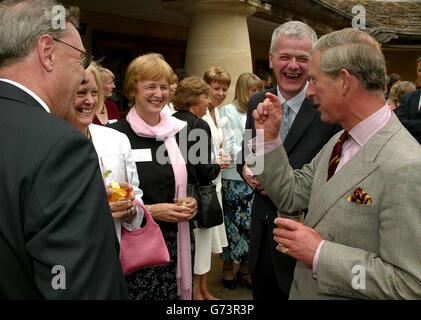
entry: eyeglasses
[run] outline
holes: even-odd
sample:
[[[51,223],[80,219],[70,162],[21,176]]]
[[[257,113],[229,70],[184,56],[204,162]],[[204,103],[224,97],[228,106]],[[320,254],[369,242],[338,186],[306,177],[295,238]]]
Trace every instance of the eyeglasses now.
[[[53,40],[66,45],[80,52],[81,56],[80,55],[81,59],[82,65],[84,69],[87,69],[91,63],[94,59],[93,55],[90,54],[75,47],[63,41],[56,38],[53,38]]]

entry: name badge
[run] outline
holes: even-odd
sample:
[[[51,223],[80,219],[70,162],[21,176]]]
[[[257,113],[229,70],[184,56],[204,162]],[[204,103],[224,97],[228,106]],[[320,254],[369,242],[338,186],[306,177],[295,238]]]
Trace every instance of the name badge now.
[[[135,162],[151,162],[152,160],[152,156],[151,149],[132,149],[132,151],[133,157]]]
[[[109,124],[110,124],[114,123],[118,121],[117,119],[111,119],[109,120]]]

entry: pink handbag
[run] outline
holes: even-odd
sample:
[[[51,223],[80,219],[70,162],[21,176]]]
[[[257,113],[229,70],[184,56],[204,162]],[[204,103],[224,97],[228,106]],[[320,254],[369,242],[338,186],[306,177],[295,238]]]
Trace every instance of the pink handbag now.
[[[130,232],[123,227],[121,229],[120,258],[123,272],[126,275],[143,268],[156,266],[165,264],[170,261],[170,255],[165,241],[159,226],[144,206],[140,204],[144,212],[144,217],[146,220],[146,224],[141,228]]]

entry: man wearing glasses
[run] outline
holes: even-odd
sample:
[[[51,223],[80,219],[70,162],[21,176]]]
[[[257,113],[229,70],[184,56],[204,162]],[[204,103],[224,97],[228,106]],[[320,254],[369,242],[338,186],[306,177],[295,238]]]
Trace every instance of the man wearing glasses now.
[[[0,2],[0,37],[2,41],[0,48],[0,214],[0,299],[116,299],[127,298],[127,289],[120,265],[116,237],[108,203],[95,152],[91,143],[65,121],[60,120],[72,116],[74,96],[93,57],[85,52],[79,35],[75,27],[78,21],[78,9],[67,8],[65,29],[54,29],[49,16],[45,14],[58,4],[55,0],[5,0]]]
[[[91,63],[94,59],[94,57],[90,54],[85,51],[81,50],[74,46],[66,42],[59,39],[52,37],[53,40],[66,45],[78,51],[79,51],[80,55],[81,62],[84,69],[87,69]]]

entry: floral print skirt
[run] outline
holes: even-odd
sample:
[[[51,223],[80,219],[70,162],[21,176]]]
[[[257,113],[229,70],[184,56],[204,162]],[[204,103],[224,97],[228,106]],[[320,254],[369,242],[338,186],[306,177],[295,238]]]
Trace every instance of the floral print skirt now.
[[[222,195],[226,230],[228,241],[228,247],[224,248],[221,256],[224,261],[244,264],[247,263],[249,247],[249,237],[251,218],[251,208],[253,197],[253,190],[243,181],[236,180],[222,179]]]

